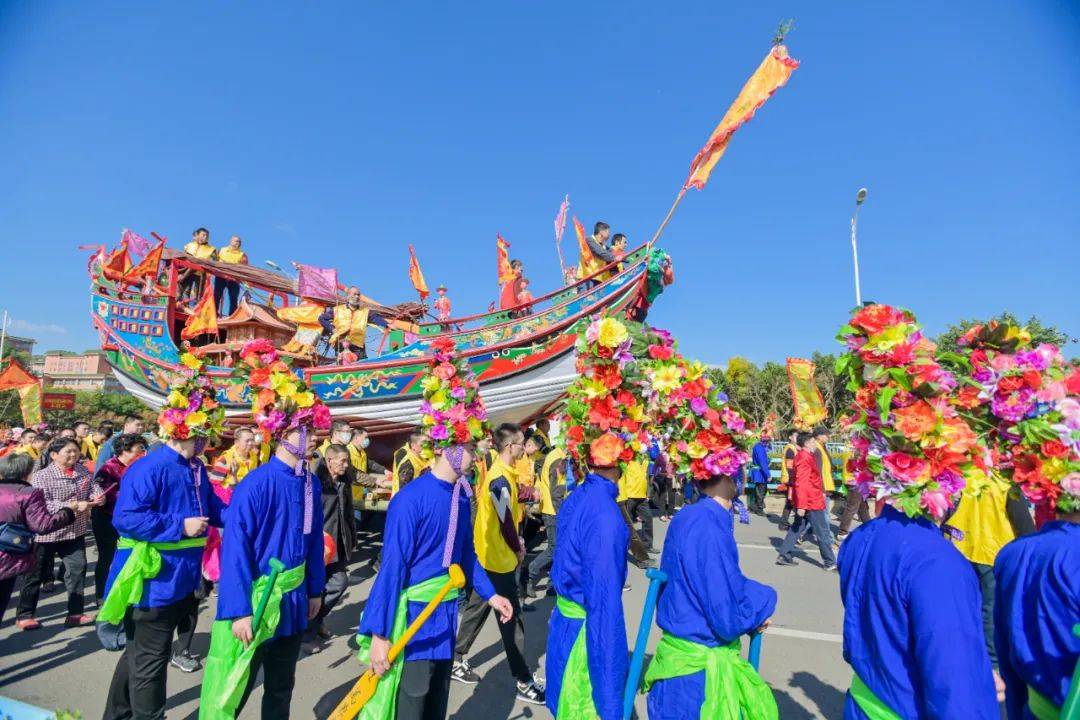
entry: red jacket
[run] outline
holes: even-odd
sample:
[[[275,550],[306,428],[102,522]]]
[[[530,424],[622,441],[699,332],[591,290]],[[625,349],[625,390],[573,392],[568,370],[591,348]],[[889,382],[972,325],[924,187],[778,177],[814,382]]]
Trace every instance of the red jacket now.
[[[802,510],[825,510],[825,501],[822,478],[817,461],[813,453],[805,449],[799,449],[794,461],[795,477],[792,489],[792,501],[794,508]]]

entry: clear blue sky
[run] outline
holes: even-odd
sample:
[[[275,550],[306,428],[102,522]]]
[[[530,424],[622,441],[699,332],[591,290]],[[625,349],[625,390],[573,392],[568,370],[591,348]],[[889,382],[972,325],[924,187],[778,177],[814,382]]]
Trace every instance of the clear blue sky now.
[[[388,303],[415,298],[406,276],[408,242],[415,245],[430,284],[447,283],[457,312],[482,311],[495,296],[495,234],[508,238],[540,295],[559,282],[551,221],[566,192],[583,223],[604,219],[637,242],[650,237],[686,176],[689,162],[765,52],[780,18],[797,17],[788,48],[803,63],[792,79],[736,137],[705,190],[689,194],[660,244],[674,256],[678,283],[659,299],[651,320],[676,332],[686,353],[717,363],[736,353],[760,361],[839,348],[832,338],[854,303],[848,225],[856,188],[870,187],[859,225],[864,297],[909,306],[935,334],[954,320],[1010,310],[1025,317],[1033,313],[1079,336],[1076,272],[1080,255],[1077,162],[1080,158],[1080,8],[1069,0],[879,3],[708,2],[242,3],[81,3],[40,1],[0,2],[0,231],[6,259],[0,264],[0,305],[15,314],[15,333],[37,337],[40,349],[96,347],[87,316],[85,262],[76,245],[117,242],[122,227],[165,234],[178,245],[204,224],[217,245],[238,232],[253,260],[334,265],[370,295]],[[568,227],[564,252],[576,260],[573,232]]]

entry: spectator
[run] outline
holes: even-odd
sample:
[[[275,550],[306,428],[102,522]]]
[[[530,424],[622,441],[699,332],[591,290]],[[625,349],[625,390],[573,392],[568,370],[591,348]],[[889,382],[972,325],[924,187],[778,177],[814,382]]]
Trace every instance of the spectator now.
[[[75,519],[75,510],[80,508],[80,503],[74,500],[50,513],[43,491],[32,487],[28,482],[33,466],[33,460],[24,453],[0,458],[0,524],[7,524],[8,532],[0,536],[0,614],[0,625],[17,578],[31,570],[35,559],[35,549],[30,534],[41,534],[53,532],[73,523]],[[24,551],[15,550],[12,546],[16,540],[27,544]]]
[[[145,424],[141,417],[129,414],[124,416],[122,434],[142,434],[145,428]],[[114,454],[113,443],[115,436],[111,436],[102,445],[98,451],[97,462],[103,466]]]
[[[116,454],[98,468],[94,477],[104,493],[104,503],[91,509],[91,526],[98,554],[95,569],[95,596],[99,604],[104,601],[104,593],[106,582],[118,541],[118,534],[112,524],[112,519],[121,479],[131,464],[143,456],[147,450],[146,440],[139,434],[127,434],[116,437],[113,443]]]
[[[796,519],[788,531],[780,548],[776,564],[785,566],[798,564],[790,556],[805,525],[809,525],[812,529],[820,551],[825,570],[832,571],[836,570],[836,559],[833,551],[823,485],[819,467],[819,460],[814,453],[818,449],[816,439],[808,433],[800,433],[799,438],[800,449],[795,458],[795,476],[792,491],[792,502],[797,514]]]
[[[53,513],[64,507],[72,507],[75,512],[74,522],[59,529],[37,534],[35,538],[34,564],[21,590],[17,613],[17,626],[23,630],[34,630],[42,626],[35,618],[44,570],[52,566],[54,557],[59,557],[66,568],[64,580],[68,595],[66,626],[73,627],[91,624],[95,617],[84,614],[83,587],[86,569],[85,537],[90,520],[90,508],[102,504],[105,498],[100,487],[86,468],[79,463],[79,444],[72,439],[58,438],[49,447],[46,454],[49,464],[31,476],[31,484],[43,491],[47,509]]]

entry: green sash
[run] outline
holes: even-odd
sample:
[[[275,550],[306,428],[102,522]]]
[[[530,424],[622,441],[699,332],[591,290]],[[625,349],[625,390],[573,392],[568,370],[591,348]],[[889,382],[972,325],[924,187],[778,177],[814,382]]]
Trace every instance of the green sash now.
[[[162,561],[161,551],[178,550],[205,546],[208,538],[204,537],[186,538],[176,542],[168,542],[154,543],[122,537],[118,540],[117,549],[130,549],[131,551],[113,583],[99,611],[97,620],[117,626],[122,622],[128,607],[140,603],[143,594],[144,582],[154,578],[160,573]]]
[[[643,683],[643,691],[647,692],[654,682],[689,675],[705,670],[705,700],[701,708],[700,717],[707,720],[739,720],[740,716],[746,720],[778,720],[778,709],[771,690],[749,663],[740,657],[741,643],[737,640],[725,646],[709,647],[664,632],[655,654],[646,671]]]
[[[1028,707],[1031,713],[1039,720],[1059,720],[1061,710],[1056,706],[1050,700],[1030,686],[1028,686]]]
[[[363,707],[355,720],[390,720],[396,716],[396,697],[404,662],[404,650],[398,660],[393,663],[387,673],[382,676],[377,685],[375,694]],[[408,587],[400,594],[390,638],[391,643],[397,641],[404,633],[408,625],[408,602],[429,603],[450,580],[449,575],[442,574]],[[370,665],[371,635],[361,635],[357,638],[360,649],[358,656],[362,665]],[[452,587],[443,598],[443,603],[456,601],[459,596],[459,590]]]
[[[251,662],[259,645],[273,637],[281,618],[281,604],[284,594],[298,588],[305,580],[305,563],[298,566],[282,571],[270,589],[264,612],[258,627],[253,628],[253,640],[247,647],[232,634],[232,620],[217,620],[212,626],[210,650],[206,660],[199,706],[199,720],[221,720],[234,718],[249,679]],[[266,590],[271,577],[264,574],[253,582],[251,594],[252,608],[256,607]]]
[[[859,707],[870,720],[902,720],[900,715],[884,704],[865,684],[857,674],[853,674],[851,685],[849,692]]]
[[[595,720],[598,716],[593,699],[591,679],[589,674],[585,623],[587,622],[585,609],[577,603],[562,596],[557,596],[556,605],[560,613],[567,619],[582,619],[582,625],[573,644],[564,669],[556,717],[560,720]]]

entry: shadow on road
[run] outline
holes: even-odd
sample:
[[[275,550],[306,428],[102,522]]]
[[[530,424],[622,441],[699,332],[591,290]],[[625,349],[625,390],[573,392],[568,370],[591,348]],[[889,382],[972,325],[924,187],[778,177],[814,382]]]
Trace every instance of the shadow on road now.
[[[846,693],[830,685],[826,684],[813,674],[803,671],[799,671],[792,674],[791,685],[802,690],[809,699],[814,702],[818,710],[817,717],[831,718],[836,717],[842,717]],[[788,717],[781,712],[781,717]]]

